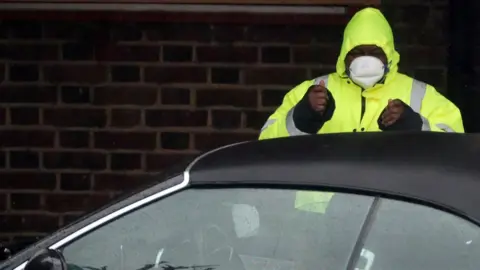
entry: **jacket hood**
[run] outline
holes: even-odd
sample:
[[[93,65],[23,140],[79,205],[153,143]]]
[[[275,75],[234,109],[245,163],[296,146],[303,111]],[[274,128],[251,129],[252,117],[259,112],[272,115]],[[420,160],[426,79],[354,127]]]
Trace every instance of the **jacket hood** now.
[[[384,16],[378,9],[372,8],[366,8],[357,12],[352,18],[345,28],[342,46],[336,66],[336,72],[342,77],[347,77],[345,63],[346,54],[354,48],[360,45],[375,45],[382,48],[387,57],[389,71],[386,77],[387,81],[397,73],[400,57],[399,53],[395,50],[392,30],[388,22]]]

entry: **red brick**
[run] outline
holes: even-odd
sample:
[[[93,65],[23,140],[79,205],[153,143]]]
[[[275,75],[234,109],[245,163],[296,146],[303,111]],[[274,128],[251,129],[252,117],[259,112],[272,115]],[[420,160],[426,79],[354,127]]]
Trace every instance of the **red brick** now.
[[[40,39],[42,36],[42,24],[40,23],[33,23],[28,21],[16,20],[14,21],[7,21],[4,23],[8,25],[10,36],[11,38],[16,39],[33,40]]]
[[[0,194],[0,211],[3,211],[7,209],[7,195],[5,194]]]
[[[7,109],[3,108],[0,108],[0,125],[3,125],[7,123]]]
[[[396,27],[395,30],[395,42],[396,46],[407,45],[417,45],[418,43],[418,32],[422,30],[423,29],[422,27],[418,27],[417,31],[416,31],[410,27],[406,26],[408,27]]]
[[[196,48],[197,62],[206,62],[229,63],[253,63],[258,62],[258,48],[251,46],[240,47],[230,46],[199,46]]]
[[[95,51],[94,44],[85,42],[78,42],[74,43],[67,43],[62,46],[62,58],[63,60],[76,61],[82,61],[93,60],[95,57]]]
[[[97,171],[106,169],[107,164],[106,160],[106,156],[104,153],[92,152],[70,152],[64,151],[62,152],[47,152],[43,154],[43,163],[45,168],[50,169],[81,169]]]
[[[4,85],[0,85],[0,103],[56,103],[57,99],[56,91],[55,87],[33,86],[20,86]]]
[[[57,216],[43,215],[32,215],[28,214],[18,215],[12,215],[4,214],[0,216],[0,226],[2,229],[2,233],[9,233],[16,232],[20,233],[35,232],[50,232],[58,229],[59,224]]]
[[[43,36],[48,39],[75,39],[81,36],[85,36],[85,34],[89,29],[81,26],[81,22],[64,22],[60,23],[57,21],[52,21],[44,23],[44,32]]]
[[[68,82],[73,83],[99,83],[107,81],[107,67],[102,65],[78,64],[80,65],[62,65],[48,66],[44,67],[44,78],[47,82],[56,83],[64,83]]]
[[[144,78],[146,82],[157,83],[207,83],[207,69],[203,67],[191,66],[185,66],[183,67],[179,66],[174,67],[146,67],[145,70]]]
[[[54,139],[55,135],[53,131],[33,130],[0,130],[0,147],[53,147],[54,143]]]
[[[268,118],[273,112],[269,111],[261,111],[263,112],[257,111],[250,111],[246,112],[246,126],[247,128],[251,128],[256,130],[260,130],[263,126]]]
[[[36,190],[53,190],[56,186],[56,179],[55,174],[51,173],[33,172],[12,172],[0,171],[0,189],[4,190],[9,189],[14,189],[25,190],[29,189]]]
[[[10,206],[12,210],[37,210],[41,209],[41,195],[39,194],[23,193],[15,193],[10,195]]]
[[[195,147],[197,150],[204,151],[210,150],[215,148],[234,143],[239,142],[252,140],[256,140],[258,136],[257,134],[241,133],[207,133],[203,134],[195,134]]]
[[[418,36],[418,44],[422,45],[431,46],[443,46],[447,44],[448,44],[448,32],[449,34],[448,28],[439,24],[435,25],[424,28],[420,35],[419,33]],[[413,28],[415,29],[415,25]]]
[[[104,87],[99,87],[94,89],[93,104],[98,105],[154,105],[157,101],[157,87],[137,86],[106,86]]]
[[[264,63],[272,63],[276,64],[281,63],[290,63],[291,59],[291,51],[290,47],[286,46],[266,46],[261,49],[261,53],[262,57],[261,61]]]
[[[319,68],[312,68],[311,71],[311,75],[313,75],[309,78],[307,79],[311,79],[325,75],[335,72],[336,72],[336,70],[335,66],[331,66],[330,68],[325,67]]]
[[[126,22],[124,23],[117,23],[113,29],[111,29],[112,40],[126,41],[138,41],[142,39],[143,35],[142,29],[139,24],[135,23]]]
[[[47,125],[59,127],[105,127],[107,119],[106,111],[103,109],[86,109],[64,108],[59,108],[57,109],[45,109],[43,114],[44,120],[44,124]]]
[[[7,164],[7,152],[5,151],[0,151],[0,168],[5,168]]]
[[[177,150],[184,150],[189,148],[190,146],[190,134],[188,133],[174,132],[162,132],[160,135],[160,139],[161,147],[162,149]]]
[[[0,27],[0,38],[2,39],[6,39],[9,35],[9,29],[8,25],[4,24],[3,23]]]
[[[433,28],[413,26],[408,26],[404,27],[397,27],[395,30],[395,41],[397,45],[411,45],[434,46],[441,46],[447,44],[447,39],[448,31],[439,27]]]
[[[399,3],[391,4],[386,4],[382,10],[384,14],[388,19],[389,23],[393,26],[406,25],[406,24],[415,25],[421,26],[425,24],[428,19],[430,18],[429,14],[430,8],[429,4],[415,4],[411,1],[406,1],[403,5]],[[447,1],[433,1],[432,3],[440,2],[439,3]]]
[[[294,63],[305,64],[314,64],[331,65],[335,65],[338,57],[340,48],[332,46],[303,46],[299,47],[294,47],[293,52],[293,59]]]
[[[136,153],[112,153],[110,157],[111,161],[110,159],[111,169],[114,170],[119,171],[138,170],[142,168],[142,154]]]
[[[173,166],[177,164],[179,164],[191,158],[192,156],[193,155],[183,154],[148,154],[147,157],[146,166],[146,170],[149,171],[159,172],[168,169]]]
[[[214,24],[213,27],[212,31],[213,31],[212,35],[213,41],[218,42],[236,42],[245,40],[246,33],[247,31],[247,26],[245,25],[229,24]]]
[[[8,56],[10,60],[25,61],[44,61],[59,60],[59,50],[58,45],[52,44],[33,44],[13,43],[9,43],[7,49]]]
[[[13,125],[34,125],[39,124],[40,117],[39,116],[39,109],[37,108],[11,108],[10,111],[10,123]]]
[[[163,61],[166,62],[191,62],[193,59],[193,47],[191,46],[170,45],[166,45],[164,46],[163,47]]]
[[[435,69],[429,68],[431,69],[415,69],[414,73],[414,77],[419,80],[423,81],[436,87],[438,91],[443,92],[446,87],[446,70],[442,68]]]
[[[160,46],[136,46],[114,45],[108,45],[110,46],[101,47],[97,48],[96,55],[96,59],[100,61],[121,61],[130,62],[155,62],[159,61],[160,51]]]
[[[6,68],[5,64],[0,64],[0,82],[4,82],[6,78]]]
[[[444,46],[432,47],[434,46],[406,46],[402,47],[397,48],[401,56],[401,60],[402,66],[414,67],[425,66],[444,66],[447,61],[447,48]]]
[[[145,117],[146,125],[156,127],[164,127],[168,126],[175,127],[186,127],[191,126],[195,127],[202,126],[206,126],[207,123],[208,113],[205,111],[175,110],[147,110]]]
[[[293,41],[292,36],[292,28],[287,25],[257,25],[247,29],[246,39],[250,41],[259,42],[272,42],[289,43]],[[300,31],[297,29],[297,33]]]
[[[90,87],[88,86],[62,86],[60,87],[61,97],[61,101],[64,103],[71,104],[75,104],[90,103],[91,101],[91,94]]]
[[[211,40],[211,25],[204,23],[185,23],[171,22],[173,23],[153,24],[148,28],[146,32],[146,36],[148,40],[157,41],[163,40],[168,41],[196,41],[207,42]]]
[[[111,69],[111,78],[113,82],[139,82],[140,80],[140,67],[136,66],[128,66],[123,65],[119,66],[112,66]]]
[[[132,127],[140,125],[142,112],[140,110],[130,109],[112,109],[110,117],[111,117],[110,121],[110,125],[116,127]]]
[[[117,174],[96,174],[94,177],[94,190],[101,191],[111,190],[116,191],[124,191],[133,189],[137,187],[146,183],[152,182],[155,178],[151,176],[132,174],[119,173]]]
[[[11,64],[9,67],[9,80],[13,82],[33,82],[38,81],[40,75],[39,74],[39,68],[37,65],[33,64]]]
[[[272,106],[277,107],[282,104],[284,97],[289,91],[290,90],[278,89],[266,89],[261,92],[262,104],[262,106],[267,107]]]
[[[161,97],[160,99],[162,104],[173,105],[189,105],[190,103],[190,91],[189,89],[179,88],[162,88],[161,91]]]
[[[214,110],[212,113],[212,124],[214,128],[219,129],[233,129],[240,128],[241,126],[241,113],[240,111],[218,110]]]
[[[46,196],[45,204],[46,206],[46,210],[61,213],[77,211],[90,211],[98,208],[104,205],[110,201],[110,197],[107,195],[100,195],[66,194],[51,194]]]
[[[229,106],[243,108],[253,108],[257,107],[257,91],[248,89],[223,89],[205,89],[197,90],[196,97],[196,104],[198,107],[221,106]]]
[[[284,25],[257,25],[248,28],[246,38],[248,41],[259,42],[295,44],[330,43],[339,44],[343,37],[343,33],[345,25],[328,25],[328,28],[324,25],[303,25],[300,27],[296,25],[290,25],[286,24]]]
[[[89,146],[90,139],[90,135],[88,131],[63,131],[59,132],[59,143],[61,147],[66,148],[88,148]]]
[[[152,150],[156,148],[156,132],[98,132],[94,134],[95,142],[95,147],[103,149],[120,149],[143,150]]]
[[[284,68],[260,68],[250,68],[245,70],[244,76],[246,84],[259,85],[286,85],[293,86],[307,80],[307,70],[302,68],[296,68],[292,67]]]
[[[238,68],[227,68],[224,67],[220,68],[212,68],[211,71],[211,82],[215,84],[236,84],[240,83],[240,69]]]
[[[24,169],[39,168],[40,163],[39,158],[39,153],[31,151],[10,151],[9,156],[10,163],[10,167],[16,169]]]
[[[89,190],[93,187],[91,182],[92,175],[87,173],[65,173],[60,175],[60,188],[61,190],[72,191],[84,191]]]

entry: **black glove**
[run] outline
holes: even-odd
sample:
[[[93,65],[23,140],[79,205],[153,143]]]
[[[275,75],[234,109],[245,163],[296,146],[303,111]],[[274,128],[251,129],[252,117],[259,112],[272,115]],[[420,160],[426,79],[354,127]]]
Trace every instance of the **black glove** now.
[[[314,86],[311,86],[304,96],[295,107],[293,114],[293,118],[296,128],[303,132],[311,134],[316,134],[321,129],[325,122],[329,121],[332,117],[335,110],[335,101],[331,92],[327,90],[328,99],[325,110],[322,113],[315,111],[311,103],[310,102],[309,95]]]
[[[387,111],[387,107],[383,110],[379,117],[377,121],[379,128],[383,131],[422,131],[423,121],[420,115],[414,111],[410,106],[406,104],[402,101],[400,101],[403,106],[403,111],[400,115],[398,119],[392,124],[386,127],[382,122],[382,116]]]

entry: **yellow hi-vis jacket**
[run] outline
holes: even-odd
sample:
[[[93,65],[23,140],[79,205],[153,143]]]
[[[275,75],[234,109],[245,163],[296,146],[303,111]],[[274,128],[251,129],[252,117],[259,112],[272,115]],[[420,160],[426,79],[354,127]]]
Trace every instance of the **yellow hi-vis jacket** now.
[[[451,102],[435,90],[433,86],[414,79],[398,72],[399,54],[394,47],[394,39],[390,25],[379,10],[372,8],[366,8],[357,12],[345,28],[343,42],[336,66],[336,72],[311,80],[306,81],[295,87],[285,95],[282,103],[268,119],[262,129],[259,139],[265,139],[306,134],[296,128],[293,118],[293,111],[296,105],[303,97],[311,85],[316,84],[323,80],[335,101],[335,108],[332,118],[321,127],[318,133],[333,133],[359,131],[380,131],[377,121],[387,104],[389,99],[400,99],[417,113],[419,113],[423,121],[422,131],[452,132],[463,133],[464,131],[460,110]],[[375,45],[383,49],[388,59],[388,72],[382,82],[367,90],[363,90],[351,81],[346,73],[345,60],[348,52],[359,45]],[[317,212],[324,212],[333,194],[329,193],[307,192],[298,192],[295,207]]]

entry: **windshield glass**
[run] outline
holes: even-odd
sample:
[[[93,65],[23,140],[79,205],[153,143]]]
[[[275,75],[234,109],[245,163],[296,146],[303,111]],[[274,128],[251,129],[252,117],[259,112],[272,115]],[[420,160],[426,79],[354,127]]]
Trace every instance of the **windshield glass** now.
[[[321,269],[345,269],[373,200],[371,197],[338,193],[331,198],[332,193],[320,192],[305,192],[294,190],[255,189],[203,189],[185,191],[149,205],[128,215],[124,216],[72,243],[64,248],[63,252],[69,264],[73,267],[104,269],[123,269],[127,270],[156,268],[173,269],[185,268],[198,269],[253,270],[268,270],[319,269],[318,264],[322,265]],[[299,194],[317,199],[317,203],[326,198],[331,199],[326,211],[312,211],[313,208],[302,205]]]

